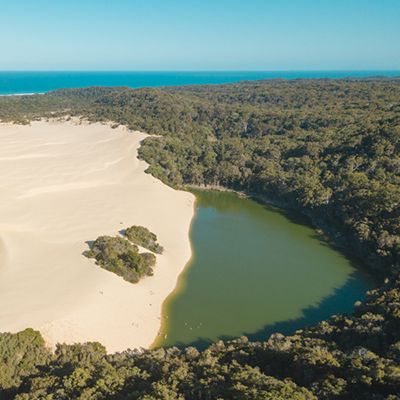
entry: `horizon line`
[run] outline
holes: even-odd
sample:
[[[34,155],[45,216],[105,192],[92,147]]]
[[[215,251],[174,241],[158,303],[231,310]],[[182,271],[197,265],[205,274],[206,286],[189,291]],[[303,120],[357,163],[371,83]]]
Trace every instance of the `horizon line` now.
[[[126,73],[130,72],[151,73],[174,73],[178,72],[183,73],[203,72],[216,73],[221,72],[244,73],[242,72],[251,73],[255,73],[290,72],[296,73],[297,72],[400,72],[400,68],[398,69],[268,69],[264,70],[252,69],[203,69],[161,69],[157,70],[149,69],[146,70],[142,69],[69,69],[25,69],[27,70],[19,69],[0,69],[0,73],[9,72],[119,72]]]

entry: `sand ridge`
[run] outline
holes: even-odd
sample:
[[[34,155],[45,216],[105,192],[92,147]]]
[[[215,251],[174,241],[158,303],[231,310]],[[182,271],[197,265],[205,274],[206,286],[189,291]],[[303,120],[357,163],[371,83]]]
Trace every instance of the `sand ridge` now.
[[[162,302],[175,287],[178,276],[191,256],[190,244],[188,235],[194,211],[194,196],[190,193],[174,190],[144,172],[148,165],[137,158],[137,150],[146,135],[139,132],[130,132],[124,127],[113,128],[108,124],[79,124],[75,122],[37,121],[27,126],[0,123],[0,331],[15,332],[28,327],[40,330],[49,344],[100,341],[111,352],[132,348],[149,347],[159,331]],[[145,226],[155,233],[165,250],[163,255],[158,256],[154,275],[134,285],[95,265],[93,261],[81,255],[87,248],[87,243],[101,235],[116,235],[121,230],[133,224]]]

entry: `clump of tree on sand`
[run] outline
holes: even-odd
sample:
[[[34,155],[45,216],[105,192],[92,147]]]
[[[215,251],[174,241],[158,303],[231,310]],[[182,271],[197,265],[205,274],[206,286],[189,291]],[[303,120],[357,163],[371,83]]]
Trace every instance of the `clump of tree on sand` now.
[[[153,275],[153,268],[156,263],[156,257],[153,253],[161,254],[163,249],[157,241],[157,236],[146,228],[142,226],[133,226],[126,229],[124,233],[125,237],[99,236],[92,244],[89,250],[85,251],[84,255],[89,258],[94,258],[99,266],[120,276],[125,280],[132,283],[136,283],[143,277]],[[145,252],[140,254],[138,246],[139,245],[153,252],[154,253]]]

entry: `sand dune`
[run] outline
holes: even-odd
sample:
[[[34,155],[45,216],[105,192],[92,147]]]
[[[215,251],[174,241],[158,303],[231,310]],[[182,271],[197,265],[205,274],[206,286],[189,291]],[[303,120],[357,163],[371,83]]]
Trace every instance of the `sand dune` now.
[[[72,122],[42,122],[34,122],[29,126],[0,124],[0,331],[18,331],[27,327],[32,327],[41,331],[48,343],[98,341],[102,342],[110,352],[128,348],[147,347],[152,343],[159,329],[162,302],[175,286],[177,278],[191,255],[188,233],[193,211],[194,197],[188,193],[173,190],[144,172],[147,164],[137,159],[137,150],[145,134],[99,124],[76,124]],[[134,224],[143,225],[156,233],[165,249],[163,256],[158,256],[154,275],[135,285],[126,282],[119,277],[96,266],[93,261],[82,256],[82,252],[88,248],[86,242],[104,234],[115,235],[122,229]]]

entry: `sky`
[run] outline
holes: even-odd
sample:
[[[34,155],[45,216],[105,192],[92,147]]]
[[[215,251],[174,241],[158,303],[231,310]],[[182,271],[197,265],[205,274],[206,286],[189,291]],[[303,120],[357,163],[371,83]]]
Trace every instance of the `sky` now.
[[[0,0],[0,70],[229,70],[400,70],[400,0],[31,0]]]

